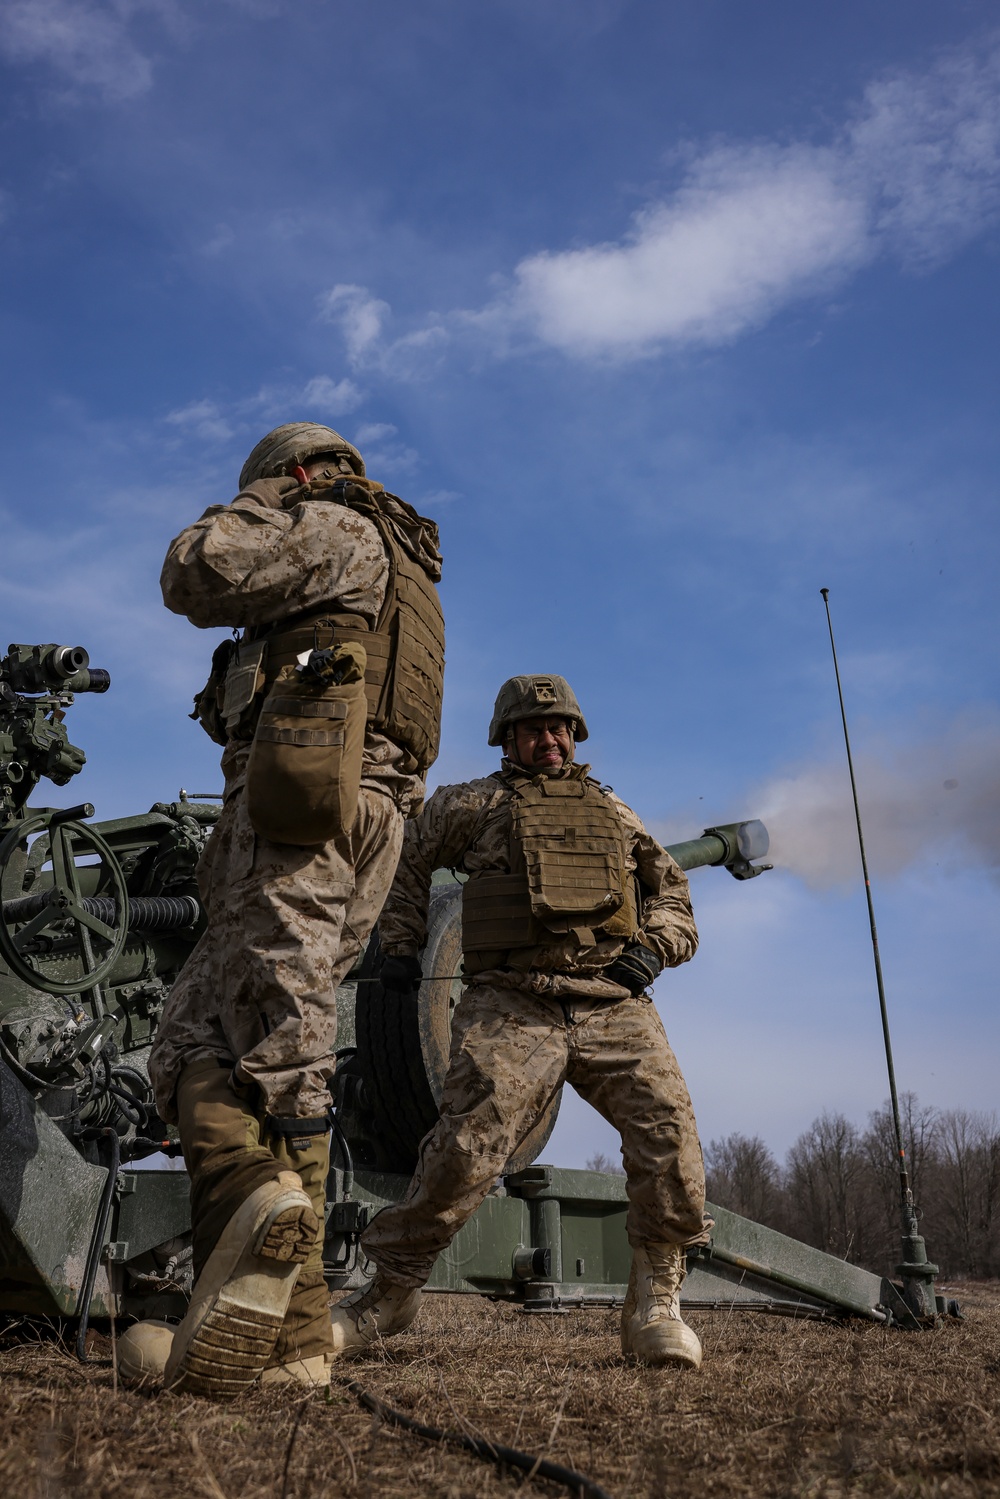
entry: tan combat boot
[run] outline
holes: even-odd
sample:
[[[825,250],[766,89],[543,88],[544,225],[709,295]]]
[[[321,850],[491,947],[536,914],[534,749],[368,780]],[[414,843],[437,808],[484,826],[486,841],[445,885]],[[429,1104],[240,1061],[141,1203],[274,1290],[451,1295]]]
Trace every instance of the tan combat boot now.
[[[316,1239],[319,1223],[297,1174],[287,1171],[255,1190],[233,1214],[198,1277],[188,1313],[176,1331],[164,1373],[164,1387],[176,1393],[195,1393],[223,1400],[236,1397],[258,1378],[269,1360],[282,1327],[296,1278]]]
[[[647,1365],[676,1364],[698,1368],[702,1359],[701,1344],[695,1332],[682,1321],[678,1295],[685,1276],[685,1259],[683,1247],[675,1244],[642,1245],[635,1249],[627,1296],[622,1310],[621,1341],[623,1354]]]
[[[260,1385],[295,1383],[315,1388],[324,1388],[329,1386],[331,1381],[330,1371],[331,1357],[325,1353],[282,1363],[264,1369],[260,1377]]]
[[[379,1271],[371,1282],[348,1297],[333,1308],[331,1316],[335,1358],[350,1357],[365,1351],[379,1338],[403,1331],[414,1322],[418,1314],[421,1298],[420,1290],[401,1285]]]
[[[171,1349],[176,1329],[175,1325],[160,1321],[146,1321],[133,1324],[116,1340],[116,1357],[118,1376],[124,1384],[136,1387],[161,1382]]]
[[[328,1372],[317,1380],[317,1371],[327,1369],[333,1349],[330,1315],[330,1295],[324,1275],[323,1257],[323,1229],[325,1214],[325,1190],[329,1167],[329,1139],[325,1136],[312,1136],[307,1143],[297,1141],[293,1144],[287,1137],[268,1140],[279,1164],[298,1173],[321,1227],[315,1241],[295,1283],[282,1328],[261,1378],[262,1384],[282,1380],[281,1370],[286,1367],[291,1370],[290,1378],[303,1383],[303,1369],[310,1371],[304,1382],[329,1384]]]

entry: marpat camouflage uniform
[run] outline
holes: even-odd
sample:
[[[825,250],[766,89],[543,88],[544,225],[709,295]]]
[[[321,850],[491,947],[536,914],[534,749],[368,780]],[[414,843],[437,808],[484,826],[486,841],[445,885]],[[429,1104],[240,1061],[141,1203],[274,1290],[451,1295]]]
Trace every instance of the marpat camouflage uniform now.
[[[393,739],[367,732],[356,822],[347,841],[309,847],[273,842],[256,835],[248,817],[245,789],[250,740],[230,740],[223,755],[224,809],[199,865],[198,881],[209,924],[168,996],[149,1062],[161,1117],[178,1124],[191,1181],[193,1245],[196,1282],[237,1207],[286,1168],[297,1171],[321,1227],[294,1286],[282,1328],[267,1363],[276,1366],[328,1355],[332,1346],[328,1293],[321,1263],[329,1141],[327,1079],[335,1072],[336,990],[374,926],[397,865],[404,816],[422,803],[424,788],[413,757]],[[229,506],[213,506],[171,544],[161,578],[165,603],[198,626],[267,626],[317,607],[365,616],[373,628],[386,598],[390,567],[386,548],[373,521],[344,505],[297,498],[294,478],[252,482]],[[418,541],[434,567],[436,537],[414,517]]]
[[[418,1166],[404,1202],[379,1212],[361,1238],[366,1254],[393,1280],[414,1287],[425,1283],[434,1261],[479,1205],[565,1080],[621,1132],[629,1202],[628,1233],[631,1244],[706,1243],[711,1224],[704,1219],[704,1173],[695,1120],[687,1089],[653,1003],[601,976],[626,945],[623,940],[605,940],[580,951],[573,938],[553,938],[524,971],[505,968],[474,974],[454,1015],[451,1059],[438,1123],[422,1143]],[[508,873],[511,831],[510,790],[503,782],[525,773],[505,759],[502,774],[437,790],[418,819],[407,824],[399,869],[379,923],[382,948],[390,955],[416,954],[425,941],[430,880],[435,868]],[[686,876],[621,800],[612,798],[627,834],[629,871],[637,873],[643,896],[638,940],[669,967],[688,961],[698,947]]]
[[[213,1057],[260,1087],[268,1115],[316,1117],[330,1106],[325,1084],[335,1067],[336,988],[372,930],[397,865],[404,815],[420,805],[424,789],[408,754],[385,736],[367,734],[361,795],[349,860],[329,844],[310,848],[274,843],[255,835],[246,813],[244,791],[249,742],[232,741],[224,752],[225,807],[199,868],[199,884],[209,924],[167,999],[149,1063],[159,1110],[168,1122],[176,1121],[175,1086],[184,1066]],[[160,579],[166,604],[199,626],[270,624],[323,603],[376,620],[385,598],[389,561],[374,523],[346,507],[306,500],[282,509],[282,498],[299,488],[294,479],[258,480],[227,506],[213,506],[171,544]]]

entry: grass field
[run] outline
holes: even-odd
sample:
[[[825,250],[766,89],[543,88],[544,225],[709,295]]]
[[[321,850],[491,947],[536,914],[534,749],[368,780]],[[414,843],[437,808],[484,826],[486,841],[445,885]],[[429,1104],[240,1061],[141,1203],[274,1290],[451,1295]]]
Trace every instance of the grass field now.
[[[337,1371],[419,1420],[536,1452],[586,1473],[618,1499],[717,1496],[966,1496],[1000,1495],[1000,1285],[954,1287],[967,1319],[924,1334],[893,1333],[869,1324],[829,1325],[723,1312],[689,1314],[706,1347],[704,1367],[696,1374],[628,1367],[617,1355],[617,1315],[581,1311],[545,1320],[466,1297],[429,1297],[417,1328],[387,1343],[383,1352]],[[64,1495],[125,1499],[279,1499],[387,1495],[490,1499],[500,1495],[565,1493],[536,1477],[526,1480],[379,1423],[338,1383],[328,1400],[296,1388],[254,1392],[232,1406],[115,1390],[108,1339],[93,1335],[93,1366],[82,1367],[55,1343],[21,1342],[10,1335],[0,1348],[0,1471],[4,1499],[55,1499]]]

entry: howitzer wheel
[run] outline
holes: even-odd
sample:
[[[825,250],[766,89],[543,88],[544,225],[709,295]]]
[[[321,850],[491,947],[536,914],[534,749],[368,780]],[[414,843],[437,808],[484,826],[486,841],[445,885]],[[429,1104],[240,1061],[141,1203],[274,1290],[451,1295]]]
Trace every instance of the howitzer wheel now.
[[[74,820],[56,820],[50,810],[30,815],[9,831],[0,846],[0,897],[3,907],[28,895],[47,894],[50,900],[43,909],[22,922],[0,913],[0,952],[10,971],[34,988],[61,997],[83,992],[100,983],[110,972],[126,944],[129,922],[129,907],[124,877],[114,851],[94,829]],[[79,856],[97,856],[97,886],[115,901],[115,919],[107,923],[83,908],[76,861]],[[51,862],[51,885],[43,885],[38,878],[45,862]],[[75,936],[75,951],[66,951],[66,935]],[[68,966],[75,971],[61,977]],[[29,847],[30,836],[40,834]]]
[[[450,1054],[452,1014],[461,994],[461,885],[432,886],[426,947],[421,955],[424,976],[417,992],[386,991],[376,978],[381,962],[377,928],[369,944],[359,979],[356,1007],[357,1036],[366,1097],[375,1117],[376,1131],[385,1151],[382,1169],[410,1172],[416,1164],[420,1142],[436,1121]],[[507,1164],[507,1172],[522,1170],[536,1159],[553,1131],[562,1095],[558,1093],[530,1135]]]

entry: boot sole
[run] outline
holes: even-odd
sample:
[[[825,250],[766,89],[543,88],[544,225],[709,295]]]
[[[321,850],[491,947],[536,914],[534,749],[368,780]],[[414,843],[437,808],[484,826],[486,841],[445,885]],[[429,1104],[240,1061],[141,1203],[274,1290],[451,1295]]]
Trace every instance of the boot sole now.
[[[319,1227],[316,1216],[304,1194],[283,1190],[257,1223],[261,1207],[253,1207],[253,1197],[236,1212],[201,1276],[215,1282],[218,1289],[195,1301],[189,1310],[190,1330],[180,1325],[163,1382],[172,1392],[204,1395],[225,1401],[237,1397],[259,1377],[276,1344],[299,1269],[308,1257]]]
[[[644,1350],[640,1347],[643,1341],[642,1331],[622,1338],[622,1352],[626,1358],[646,1367],[657,1367],[672,1366],[690,1368],[700,1368],[702,1360],[702,1348],[696,1334],[688,1328],[689,1338],[671,1339],[672,1346],[666,1346],[653,1336],[648,1339],[649,1347]]]

